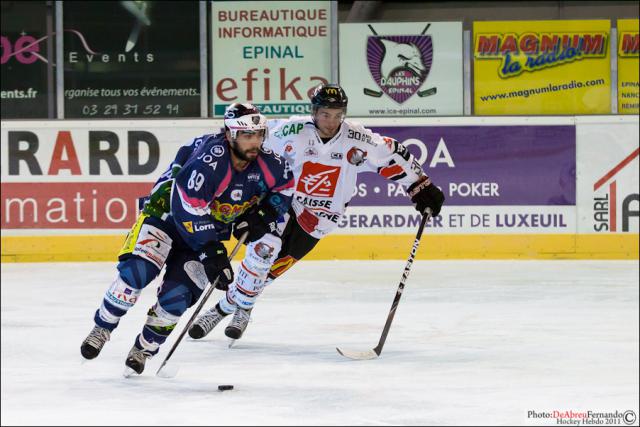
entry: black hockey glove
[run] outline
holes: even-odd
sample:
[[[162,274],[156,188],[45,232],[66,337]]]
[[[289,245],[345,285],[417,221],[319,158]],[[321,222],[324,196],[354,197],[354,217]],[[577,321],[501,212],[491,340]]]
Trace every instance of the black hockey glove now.
[[[408,188],[408,193],[418,212],[424,213],[427,208],[431,209],[433,218],[434,217],[438,216],[445,199],[443,192],[439,188],[432,184],[430,179],[426,176],[424,176]]]
[[[267,233],[275,233],[277,229],[278,211],[267,202],[256,205],[240,216],[238,218],[233,231],[233,235],[238,239],[247,231],[249,232],[245,243],[253,242],[260,239]]]
[[[220,242],[213,242],[206,247],[199,256],[205,270],[208,280],[213,284],[217,278],[218,282],[215,288],[226,291],[228,287],[233,281],[234,277],[233,270],[230,263],[225,246]]]

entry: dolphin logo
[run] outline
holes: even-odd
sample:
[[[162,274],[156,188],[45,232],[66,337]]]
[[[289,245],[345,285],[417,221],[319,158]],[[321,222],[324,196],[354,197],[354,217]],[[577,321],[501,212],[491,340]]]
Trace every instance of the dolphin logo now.
[[[385,51],[381,65],[381,72],[384,77],[389,77],[396,69],[409,69],[417,76],[422,77],[427,71],[422,61],[422,54],[416,45],[412,43],[398,43],[390,40],[380,39],[384,47]]]

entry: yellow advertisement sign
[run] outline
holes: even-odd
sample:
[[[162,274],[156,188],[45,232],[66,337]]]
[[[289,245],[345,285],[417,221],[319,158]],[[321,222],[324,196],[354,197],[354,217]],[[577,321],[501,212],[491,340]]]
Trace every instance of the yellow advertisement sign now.
[[[617,30],[618,38],[617,43],[618,65],[618,114],[637,114],[640,112],[639,107],[640,98],[639,83],[639,52],[640,48],[639,25],[639,19],[621,19],[617,21]]]
[[[474,48],[474,112],[478,115],[580,114],[609,114],[611,110],[610,52],[609,46],[610,20],[575,20],[569,21],[497,21],[473,22]]]

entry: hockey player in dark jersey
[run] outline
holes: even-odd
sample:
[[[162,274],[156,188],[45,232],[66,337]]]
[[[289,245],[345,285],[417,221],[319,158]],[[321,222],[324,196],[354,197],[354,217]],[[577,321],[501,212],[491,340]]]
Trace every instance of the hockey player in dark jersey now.
[[[136,223],[130,231],[119,255],[118,274],[106,293],[94,317],[95,326],[81,345],[81,353],[86,360],[97,357],[121,318],[136,302],[144,288],[157,277],[166,263],[166,269],[156,302],[149,310],[146,322],[127,357],[125,374],[142,373],[146,359],[156,354],[185,311],[198,300],[203,290],[202,281],[192,280],[198,275],[212,283],[217,279],[219,287],[225,289],[234,279],[233,273],[223,241],[230,239],[233,225],[242,214],[244,228],[250,230],[250,238],[258,239],[274,228],[278,217],[289,209],[293,190],[293,175],[285,159],[262,147],[267,130],[266,119],[254,105],[236,103],[228,107],[224,118],[225,131],[217,134],[205,135],[180,148],[174,161],[156,183]]]

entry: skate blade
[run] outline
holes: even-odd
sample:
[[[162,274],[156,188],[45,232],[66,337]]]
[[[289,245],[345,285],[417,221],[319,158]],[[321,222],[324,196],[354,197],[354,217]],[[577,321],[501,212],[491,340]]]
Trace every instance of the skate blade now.
[[[232,338],[229,338],[228,343],[228,348],[232,348],[233,346],[237,340]]]
[[[127,366],[126,365],[124,372],[123,371],[123,376],[124,378],[128,378],[137,376],[141,375],[131,368]]]

